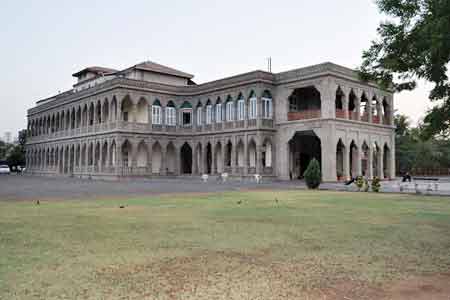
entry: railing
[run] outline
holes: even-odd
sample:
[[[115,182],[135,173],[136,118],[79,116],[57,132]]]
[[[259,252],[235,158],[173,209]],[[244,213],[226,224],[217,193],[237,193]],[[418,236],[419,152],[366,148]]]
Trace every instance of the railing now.
[[[335,112],[336,118],[346,119],[346,115],[345,110],[340,109],[336,109]]]
[[[262,119],[262,125],[265,127],[273,127],[273,120],[271,119]]]
[[[224,128],[223,127],[222,123],[215,123],[214,126],[214,130],[216,131],[220,131]]]
[[[248,127],[256,127],[257,123],[257,120],[255,119],[249,119],[247,125],[248,123]]]
[[[241,128],[245,127],[245,121],[243,120],[239,120],[235,122],[235,128]]]
[[[372,123],[379,124],[380,122],[380,117],[378,116],[372,116]]]
[[[152,131],[162,131],[163,128],[161,124],[152,124]]]
[[[358,120],[358,117],[359,113],[355,111],[349,111],[349,119],[352,120]]]
[[[383,124],[386,125],[391,125],[391,123],[389,119],[388,118],[384,118],[383,120]]]
[[[225,123],[225,129],[233,129],[234,127],[234,123],[233,121],[229,121]]]
[[[303,110],[305,111],[292,112],[288,112],[288,121],[299,120],[304,120],[309,119],[320,118],[321,114],[321,110]]]
[[[368,114],[362,114],[360,120],[364,122],[368,122],[369,121],[369,117]]]

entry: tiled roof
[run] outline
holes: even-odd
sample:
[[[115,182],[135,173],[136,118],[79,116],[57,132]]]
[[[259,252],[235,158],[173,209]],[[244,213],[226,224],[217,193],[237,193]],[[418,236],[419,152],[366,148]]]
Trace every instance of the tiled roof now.
[[[98,74],[108,74],[117,72],[118,70],[113,69],[109,68],[102,67],[96,66],[91,66],[93,67],[88,67],[80,71],[73,74],[72,75],[72,76],[77,77],[83,73],[88,72],[90,72]]]
[[[179,77],[186,78],[190,79],[194,77],[194,75],[177,70],[154,62],[148,61],[141,63],[134,66],[133,68],[143,70],[154,72],[158,73],[171,75]]]

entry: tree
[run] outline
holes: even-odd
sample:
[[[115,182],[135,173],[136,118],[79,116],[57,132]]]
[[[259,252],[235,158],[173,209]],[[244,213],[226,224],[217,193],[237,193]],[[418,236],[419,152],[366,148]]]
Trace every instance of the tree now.
[[[433,109],[428,112],[424,120],[424,133],[429,137],[436,135],[450,137],[450,85],[447,74],[450,57],[450,1],[446,0],[375,0],[380,10],[391,19],[381,23],[377,29],[379,40],[373,41],[369,49],[363,52],[363,60],[360,70],[360,75],[363,80],[374,81],[386,88],[392,88],[396,91],[411,90],[415,88],[417,79],[422,79],[435,84],[428,97],[433,101],[441,101]]]
[[[20,130],[18,134],[18,144],[13,146],[11,150],[7,155],[7,160],[10,167],[24,166],[26,164],[25,157],[25,146],[26,142],[27,132],[26,130]]]
[[[309,189],[314,189],[318,188],[321,182],[321,174],[319,162],[314,158],[309,162],[307,169],[304,173],[304,177],[307,185]]]

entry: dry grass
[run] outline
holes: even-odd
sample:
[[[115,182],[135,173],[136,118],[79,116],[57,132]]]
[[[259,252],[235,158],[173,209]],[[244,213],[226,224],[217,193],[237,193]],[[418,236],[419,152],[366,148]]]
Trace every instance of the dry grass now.
[[[380,194],[292,191],[248,192],[203,195],[181,195],[161,196],[149,199],[45,202],[38,206],[31,203],[0,203],[0,299],[306,299],[337,295],[333,287],[338,287],[363,300],[368,291],[381,299],[384,284],[410,277],[450,271],[450,199]]]

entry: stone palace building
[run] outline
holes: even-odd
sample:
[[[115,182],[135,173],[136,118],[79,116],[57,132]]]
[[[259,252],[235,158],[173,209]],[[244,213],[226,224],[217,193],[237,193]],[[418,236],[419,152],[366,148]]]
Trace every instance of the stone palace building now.
[[[393,93],[379,88],[376,84],[361,82],[356,71],[331,63],[326,63],[279,73],[255,71],[197,85],[192,75],[152,62],[144,62],[123,70],[117,70],[100,67],[88,67],[72,75],[78,79],[71,90],[37,102],[35,107],[28,110],[27,171],[33,174],[98,178],[113,178],[137,176],[197,176],[201,174],[220,174],[226,172],[233,177],[246,177],[255,174],[286,180],[301,178],[310,160],[314,157],[320,161],[323,181],[338,181],[360,174],[370,177],[392,178],[395,174],[394,154]]]

